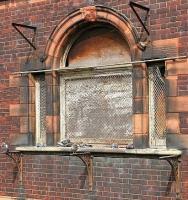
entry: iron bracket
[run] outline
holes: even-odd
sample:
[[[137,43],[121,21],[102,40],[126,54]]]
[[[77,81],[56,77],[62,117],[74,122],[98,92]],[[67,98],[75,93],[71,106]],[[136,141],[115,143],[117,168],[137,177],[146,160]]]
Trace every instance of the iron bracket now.
[[[179,157],[171,156],[167,156],[165,157],[166,156],[159,158],[161,159],[165,159],[170,165],[172,170],[173,176],[175,183],[176,199],[177,200],[181,200],[181,191],[180,187],[181,189],[180,182],[180,166],[181,160],[179,160]]]
[[[168,158],[166,159],[167,161],[171,166],[173,172],[175,184],[176,196],[176,200],[181,200],[180,191],[180,165],[181,161],[177,158]]]
[[[93,191],[93,157],[92,155],[88,153],[89,154],[74,154],[81,159],[85,165],[87,169],[88,176],[89,190],[90,192]]]
[[[18,27],[20,27],[28,29],[33,30],[34,34],[34,37],[36,35],[37,27],[27,25],[15,23],[12,23],[12,25],[17,32],[25,39],[34,50],[36,50],[36,46],[34,45],[32,41],[31,41],[20,31]]]
[[[129,4],[131,8],[135,14],[137,18],[148,35],[149,36],[150,34],[147,28],[146,27],[146,21],[147,21],[150,9],[150,8],[144,6],[131,1],[130,2]],[[135,7],[143,10],[146,11],[146,15],[144,21],[143,21],[137,12],[135,8]]]
[[[21,185],[23,182],[23,157],[22,153],[18,152],[11,152],[7,151],[5,154],[14,162],[18,170],[19,176],[19,181]]]

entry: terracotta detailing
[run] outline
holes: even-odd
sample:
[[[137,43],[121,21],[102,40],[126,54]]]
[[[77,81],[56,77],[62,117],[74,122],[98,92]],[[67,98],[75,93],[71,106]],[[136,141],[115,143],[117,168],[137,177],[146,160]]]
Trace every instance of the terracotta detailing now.
[[[134,134],[148,134],[148,114],[134,114],[133,116],[134,130]]]
[[[177,56],[179,55],[178,48],[179,40],[178,38],[174,38],[172,39],[160,40],[156,40],[151,42],[143,53],[143,56],[145,59],[150,58],[167,57]]]
[[[168,61],[166,63],[166,75],[168,76],[172,75],[171,76],[187,74],[188,74],[188,59],[182,59],[184,60]]]
[[[94,6],[89,6],[87,7],[81,8],[80,11],[82,14],[82,18],[86,20],[87,21],[92,22],[96,21],[97,15],[96,11],[96,7]]]
[[[180,122],[179,113],[168,113],[167,116],[167,133],[171,133],[169,134],[176,133],[180,133]]]

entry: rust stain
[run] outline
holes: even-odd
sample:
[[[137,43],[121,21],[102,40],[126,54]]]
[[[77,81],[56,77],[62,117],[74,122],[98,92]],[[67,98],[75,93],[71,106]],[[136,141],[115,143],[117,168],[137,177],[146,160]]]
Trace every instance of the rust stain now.
[[[109,28],[96,28],[82,34],[82,35],[79,39],[73,46],[70,51],[68,57],[68,63],[69,67],[72,66],[95,66],[100,65],[113,64],[123,62],[129,62],[130,60],[130,56],[128,46],[127,44],[118,32],[113,29]]]
[[[96,11],[96,7],[94,6],[90,6],[82,8],[80,10],[82,14],[82,18],[86,20],[87,21],[91,21],[92,22],[96,21],[97,17]]]

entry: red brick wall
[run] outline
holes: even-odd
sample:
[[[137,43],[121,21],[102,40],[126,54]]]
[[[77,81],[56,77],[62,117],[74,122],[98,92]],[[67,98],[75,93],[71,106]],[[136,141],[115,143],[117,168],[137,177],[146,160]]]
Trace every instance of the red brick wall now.
[[[57,156],[26,156],[24,159],[24,186],[20,188],[16,176],[17,172],[16,168],[5,161],[7,159],[1,160],[4,162],[0,166],[1,177],[0,184],[1,195],[15,196],[20,197],[28,197],[36,199],[52,199],[56,200],[63,199],[110,199],[124,199],[151,200],[155,199],[168,200],[175,199],[175,186],[172,181],[173,179],[170,168],[166,161],[162,161],[143,159],[101,158],[94,158],[94,188],[93,192],[89,192],[88,189],[87,175],[85,168],[82,163],[78,158],[72,158],[68,157],[64,158]],[[182,199],[187,199],[188,196],[187,191],[188,187],[187,182],[187,155],[183,160],[181,178],[182,176]]]
[[[183,96],[188,95],[188,75],[186,74],[182,75],[181,74],[178,78],[178,92],[179,96]],[[186,112],[182,112],[180,115],[180,123],[181,133],[186,134],[188,133],[188,113]]]
[[[122,159],[100,158],[94,159],[94,171],[95,175],[94,180],[95,188],[92,193],[88,192],[85,169],[81,161],[75,158],[61,158],[57,156],[26,156],[24,159],[24,195],[36,199],[84,199],[94,199],[98,200],[109,199],[122,199],[155,200],[153,199],[170,200],[175,199],[174,189],[169,190],[170,182],[168,181],[170,176],[170,166],[164,161],[160,161],[141,159]],[[9,142],[9,139],[13,137],[20,132],[20,118],[14,115],[17,113],[20,101],[20,90],[9,75],[13,72],[19,71],[22,67],[21,63],[27,58],[31,51],[29,46],[17,32],[11,26],[12,22],[29,24],[37,27],[37,32],[36,41],[39,54],[42,54],[52,31],[66,15],[78,8],[89,5],[89,1],[73,0],[32,0],[28,1],[20,0],[9,0],[0,2],[0,133],[1,141]],[[188,4],[187,0],[170,0],[166,1],[160,0],[153,0],[149,1],[134,1],[150,6],[151,10],[149,23],[152,42],[159,40],[162,42],[167,39],[177,39],[176,54],[181,55],[186,55],[188,51],[188,13],[187,15]],[[21,191],[18,187],[18,181],[16,175],[16,170],[10,160],[1,155],[0,160],[0,195],[5,196],[19,196]],[[94,3],[104,5],[115,9],[129,18],[136,27],[140,30],[140,26],[138,21],[128,5],[128,0],[110,0],[102,1],[99,0]],[[187,178],[188,168],[188,160],[186,155],[182,165],[182,184],[183,200],[188,199],[188,182]],[[187,75],[178,75],[177,88],[178,96],[187,96]],[[188,112],[180,112],[180,132],[184,134],[188,134]],[[173,48],[166,48],[174,54]],[[26,32],[24,34],[31,34]]]
[[[125,199],[129,200],[131,199],[144,200],[157,199],[166,200],[175,199],[175,194],[174,185],[171,181],[171,171],[169,166],[166,161],[162,161],[143,159],[123,158],[94,158],[94,188],[93,192],[88,192],[88,185],[86,169],[82,163],[78,158],[68,157],[64,158],[57,156],[24,156],[24,188],[21,195],[19,192],[18,181],[14,180],[15,176],[15,169],[11,166],[5,163],[3,167],[7,167],[6,174],[2,174],[3,166],[1,170],[2,179],[0,180],[1,184],[1,194],[18,196],[22,195],[28,197],[36,199],[52,199],[56,200],[63,199],[84,199],[82,200],[91,199],[110,199],[117,200]]]

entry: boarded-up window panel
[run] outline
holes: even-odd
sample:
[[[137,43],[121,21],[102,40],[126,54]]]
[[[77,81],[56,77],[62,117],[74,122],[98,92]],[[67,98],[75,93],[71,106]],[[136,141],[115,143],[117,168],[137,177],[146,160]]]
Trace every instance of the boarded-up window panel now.
[[[132,71],[127,69],[124,73],[99,75],[91,77],[83,78],[68,78],[63,81],[65,91],[64,94],[65,95],[64,102],[64,119],[65,121],[63,130],[65,131],[65,137],[70,138],[73,140],[80,142],[103,143],[123,143],[128,140],[132,138]]]

